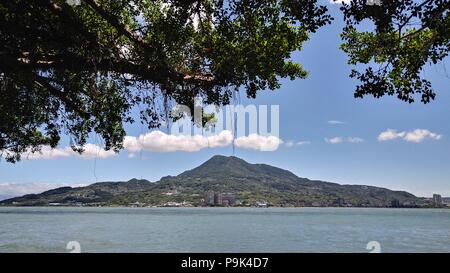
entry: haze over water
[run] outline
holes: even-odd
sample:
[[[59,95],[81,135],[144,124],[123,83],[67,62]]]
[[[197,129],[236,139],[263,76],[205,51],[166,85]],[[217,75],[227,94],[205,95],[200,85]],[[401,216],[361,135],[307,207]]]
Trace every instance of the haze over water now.
[[[66,248],[68,241],[78,241],[81,246],[81,252],[370,252],[366,248],[369,241],[376,241],[380,243],[382,252],[450,252],[450,210],[442,209],[377,209],[355,208],[271,208],[267,209],[249,208],[35,208],[14,208],[0,208],[0,252],[69,252]]]

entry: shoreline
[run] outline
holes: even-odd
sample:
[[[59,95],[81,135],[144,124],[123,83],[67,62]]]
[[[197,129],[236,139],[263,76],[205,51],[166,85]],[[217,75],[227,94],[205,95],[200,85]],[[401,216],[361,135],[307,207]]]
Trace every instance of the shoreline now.
[[[430,209],[443,210],[450,209],[450,207],[333,207],[329,206],[317,207],[310,206],[306,207],[284,207],[278,206],[262,207],[250,206],[216,207],[192,206],[179,207],[173,206],[154,206],[144,207],[122,206],[0,206],[0,210],[2,208],[78,208],[115,209],[246,209],[285,209],[397,209],[409,209],[413,210],[418,209]]]

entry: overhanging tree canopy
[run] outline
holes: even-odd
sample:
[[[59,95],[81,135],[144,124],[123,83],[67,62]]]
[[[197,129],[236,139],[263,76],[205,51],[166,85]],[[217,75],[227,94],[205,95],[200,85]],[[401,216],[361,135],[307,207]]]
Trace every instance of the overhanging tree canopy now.
[[[260,1],[237,1],[185,0],[163,1],[141,0],[128,1],[108,0],[82,0],[79,5],[73,6],[62,0],[9,0],[0,2],[0,74],[1,82],[0,123],[0,148],[7,160],[14,162],[20,158],[20,154],[29,149],[36,150],[42,145],[57,146],[62,131],[74,137],[74,148],[85,144],[89,133],[94,132],[104,138],[106,149],[121,149],[124,135],[123,123],[134,121],[128,111],[137,104],[145,104],[140,116],[152,127],[159,126],[163,117],[158,103],[161,97],[181,104],[193,106],[194,98],[201,95],[207,103],[223,104],[229,102],[230,92],[241,87],[245,88],[248,96],[254,97],[257,91],[265,88],[274,89],[279,87],[279,77],[304,78],[307,74],[299,64],[293,62],[289,57],[292,52],[301,48],[302,43],[308,39],[308,32],[313,32],[330,21],[330,16],[326,14],[326,8],[308,0]]]
[[[16,162],[24,151],[36,151],[43,145],[57,146],[61,133],[73,136],[73,148],[80,151],[90,132],[98,133],[105,142],[105,149],[120,150],[125,132],[122,125],[135,120],[130,112],[134,106],[140,105],[142,121],[153,127],[159,127],[166,117],[167,101],[194,107],[194,98],[202,96],[206,103],[227,104],[233,91],[243,88],[249,97],[255,97],[259,90],[280,88],[279,78],[305,78],[307,74],[298,63],[293,62],[290,57],[292,52],[300,49],[310,33],[331,22],[326,7],[319,5],[317,0],[158,0],[80,0],[80,5],[71,5],[65,0],[9,0],[0,2],[0,153],[10,162]],[[428,80],[420,78],[420,71],[428,61],[439,62],[449,53],[449,0],[394,1],[382,0],[380,6],[367,5],[366,0],[356,0],[342,7],[346,21],[343,50],[349,54],[351,64],[363,63],[370,65],[364,73],[353,70],[352,76],[361,80],[354,96],[371,94],[377,97],[396,94],[400,99],[412,102],[414,93],[422,93],[422,102],[429,102],[435,96]],[[357,25],[367,18],[376,24],[375,30],[370,32],[357,32]],[[378,64],[382,64],[380,70],[371,69]]]
[[[349,4],[345,4],[341,9],[345,15],[346,25],[342,34],[344,42],[342,48],[350,57],[349,64],[369,64],[363,73],[355,69],[350,74],[362,83],[356,87],[355,97],[362,97],[366,95],[372,95],[377,98],[386,95],[396,95],[399,99],[411,103],[415,101],[415,94],[419,94],[423,103],[428,103],[437,96],[431,86],[431,82],[421,75],[425,66],[430,63],[435,64],[441,61],[448,56],[450,45],[450,0],[380,0],[378,5],[368,5],[366,0],[354,0]],[[358,31],[357,26],[365,20],[374,24],[374,31]]]

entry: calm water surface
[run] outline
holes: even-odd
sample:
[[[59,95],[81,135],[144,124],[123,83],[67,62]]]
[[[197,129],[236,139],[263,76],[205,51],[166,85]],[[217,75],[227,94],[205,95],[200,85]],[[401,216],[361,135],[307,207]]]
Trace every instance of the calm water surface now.
[[[374,209],[352,208],[271,208],[267,209],[249,208],[36,208],[0,208],[0,252],[68,252],[65,245],[70,241],[79,241],[82,252],[368,252],[366,246],[369,241],[376,241],[380,243],[382,252],[450,252],[450,210],[430,209]]]

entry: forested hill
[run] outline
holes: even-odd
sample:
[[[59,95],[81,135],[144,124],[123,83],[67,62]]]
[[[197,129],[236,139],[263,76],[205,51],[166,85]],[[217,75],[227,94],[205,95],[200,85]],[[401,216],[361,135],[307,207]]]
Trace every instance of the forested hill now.
[[[176,176],[167,176],[156,182],[135,179],[125,182],[102,182],[79,188],[64,187],[44,192],[40,194],[32,194],[1,201],[0,205],[17,206],[77,205],[88,206],[98,205],[109,206],[128,206],[132,205],[147,206],[180,205],[196,206],[207,205],[206,198],[208,192],[214,192],[226,196],[230,196],[237,202],[233,205],[250,206],[260,203],[276,206],[337,206],[360,207],[396,207],[401,206],[408,207],[425,206],[424,200],[404,191],[395,191],[383,188],[361,185],[344,185],[298,177],[293,173],[283,169],[263,164],[251,164],[237,157],[214,156],[203,164],[191,170],[186,171]]]

